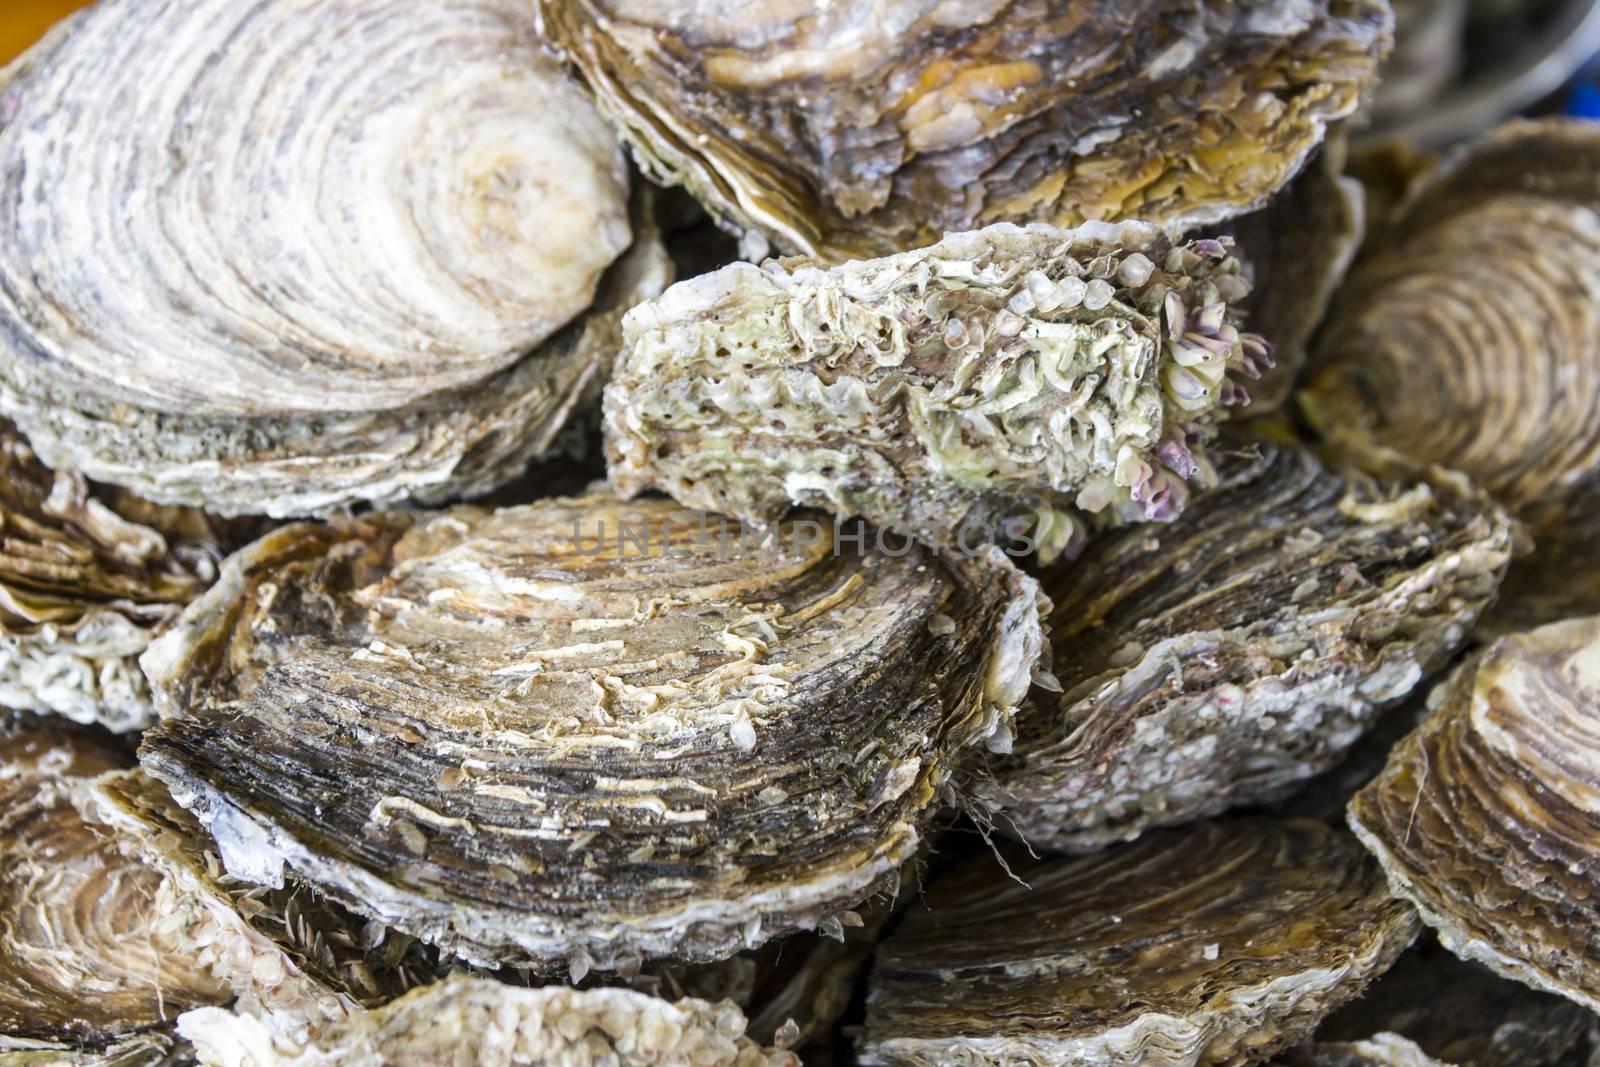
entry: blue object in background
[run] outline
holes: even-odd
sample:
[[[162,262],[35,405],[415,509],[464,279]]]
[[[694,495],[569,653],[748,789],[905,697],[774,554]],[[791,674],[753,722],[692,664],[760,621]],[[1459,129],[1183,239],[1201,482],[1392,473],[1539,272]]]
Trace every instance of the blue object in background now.
[[[1591,61],[1579,73],[1570,85],[1566,97],[1563,112],[1569,116],[1592,119],[1600,119],[1600,61]]]

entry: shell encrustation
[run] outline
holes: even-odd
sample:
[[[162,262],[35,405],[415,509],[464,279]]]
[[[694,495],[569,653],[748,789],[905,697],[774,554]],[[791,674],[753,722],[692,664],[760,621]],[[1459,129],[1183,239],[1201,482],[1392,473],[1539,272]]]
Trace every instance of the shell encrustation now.
[[[1223,1067],[1260,1062],[1307,1035],[1324,1015],[1353,997],[1391,965],[1420,928],[1410,906],[1390,896],[1381,872],[1346,832],[1310,821],[1224,820],[1163,832],[1091,856],[1038,862],[1016,871],[1026,885],[1006,882],[988,857],[934,885],[879,950],[872,975],[860,1060],[867,1065],[1012,1064],[1070,1067]]]
[[[202,1063],[246,1067],[382,1067],[398,1064],[471,1064],[475,1067],[519,1067],[531,1064],[558,1064],[564,1067],[652,1067],[659,1064],[692,1064],[696,1067],[800,1067],[797,1056],[761,1046],[745,1035],[745,1017],[730,1003],[713,1004],[690,997],[672,1001],[621,989],[517,988],[483,977],[457,976],[413,992],[384,1007],[353,1016],[301,1041],[275,1036],[258,1020],[219,1009],[192,1011],[181,1019],[181,1032],[193,1043]]]
[[[932,545],[968,547],[993,540],[1012,518],[1028,522],[1043,557],[1054,556],[1081,539],[1081,515],[1169,520],[1207,470],[1202,452],[1221,407],[1247,399],[1239,381],[1271,362],[1270,347],[1257,335],[1242,331],[1230,307],[1250,291],[1224,241],[1210,239],[1175,245],[1153,226],[1091,223],[1074,230],[1004,224],[948,237],[925,249],[826,269],[803,260],[734,265],[679,284],[627,314],[616,376],[604,395],[610,481],[626,495],[660,487],[684,503],[760,522],[777,518],[794,503],[866,519]]]
[[[1261,205],[1299,170],[1332,121],[1352,115],[1370,89],[1393,27],[1388,5],[1378,0],[1309,0],[1303,3],[1146,0],[988,0],[956,5],[925,0],[840,0],[831,4],[663,3],[658,0],[539,0],[543,28],[568,55],[646,169],[663,184],[683,184],[725,224],[792,252],[832,259],[891,253],[930,243],[942,234],[1010,220],[1072,225],[1091,220],[1141,219],[1178,228],[1215,222]]]
[[[229,991],[192,957],[170,952],[168,940],[188,924],[188,916],[161,908],[161,872],[125,855],[105,828],[82,815],[75,799],[93,776],[126,766],[132,759],[89,732],[23,716],[0,725],[0,1052],[19,1049],[91,1053],[118,1047],[133,1062],[166,1045],[163,1037],[141,1040],[142,1033],[165,1028],[186,1008],[227,1002]]]
[[[472,960],[628,969],[643,959],[714,960],[799,929],[842,930],[860,903],[895,886],[961,748],[1008,746],[1012,719],[1044,646],[1038,588],[995,551],[978,558],[872,549],[872,532],[802,517],[760,532],[661,500],[627,503],[599,494],[495,511],[467,507],[430,515],[388,513],[276,531],[226,561],[222,578],[142,658],[169,718],[145,735],[140,762],[205,823],[233,875],[274,885],[289,873],[357,911]]]
[[[1355,796],[1348,811],[1351,826],[1382,863],[1396,891],[1412,901],[1446,947],[1503,975],[1600,1011],[1600,963],[1595,952],[1597,883],[1600,861],[1600,619],[1590,617],[1549,624],[1524,634],[1505,637],[1462,665],[1430,696],[1431,714],[1394,752],[1382,775]]]
[[[1222,439],[1219,487],[1198,496],[1170,526],[1121,529],[1093,541],[1080,559],[1044,571],[1041,581],[1054,603],[1051,621],[1058,695],[1037,690],[1023,709],[1012,755],[991,759],[978,793],[1023,839],[1044,847],[1082,849],[1133,837],[1148,827],[1188,821],[1235,806],[1277,800],[1338,761],[1386,707],[1402,698],[1461,645],[1494,595],[1512,554],[1512,522],[1480,493],[1447,482],[1403,484],[1330,468],[1302,448],[1229,434]]]
[[[222,554],[261,531],[248,521],[221,523],[197,509],[153,505],[123,490],[91,485],[79,473],[49,471],[15,429],[0,419],[0,706],[64,716],[80,723],[98,723],[118,732],[141,729],[155,720],[148,685],[136,662],[158,627],[171,620],[215,579]]]
[[[573,408],[595,396],[614,347],[618,316],[631,303],[660,290],[669,268],[651,233],[630,224],[626,163],[602,119],[541,48],[524,5],[508,0],[450,4],[332,0],[262,7],[217,0],[106,1],[70,19],[0,77],[0,171],[10,192],[0,210],[0,410],[18,424],[47,464],[132,489],[150,500],[207,507],[218,513],[314,514],[361,501],[434,500],[489,490],[553,445]]]
[[[1600,609],[1600,422],[1593,415],[1600,379],[1600,130],[1586,122],[1550,120],[1505,124],[1416,179],[1344,286],[1314,347],[1301,406],[1328,439],[1358,449],[1375,445],[1466,472],[1527,523],[1536,546],[1532,556],[1514,566],[1506,584],[1506,622],[1527,625]]]

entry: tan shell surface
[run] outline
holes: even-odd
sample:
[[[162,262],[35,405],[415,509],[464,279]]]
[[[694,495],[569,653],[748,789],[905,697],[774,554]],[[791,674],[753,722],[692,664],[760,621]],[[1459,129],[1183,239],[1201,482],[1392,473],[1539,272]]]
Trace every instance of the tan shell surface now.
[[[1009,743],[1011,718],[1044,647],[1037,587],[996,555],[970,559],[915,550],[897,556],[835,540],[832,524],[808,519],[783,524],[765,536],[661,500],[627,503],[603,494],[493,511],[464,508],[429,515],[378,513],[328,526],[287,526],[228,560],[222,581],[143,657],[170,717],[145,735],[140,759],[211,831],[231,874],[272,885],[289,873],[350,908],[473,960],[569,967],[575,976],[656,958],[711,961],[800,929],[837,929],[854,907],[895,885],[962,749]]]
[[[1178,228],[1214,222],[1258,207],[1299,170],[1332,121],[1351,115],[1373,84],[1378,61],[1388,48],[1393,17],[1381,2],[1225,3],[1202,0],[1052,0],[1039,4],[1005,0],[849,0],[818,6],[781,0],[683,5],[656,0],[540,0],[541,25],[567,54],[650,173],[664,184],[683,184],[727,225],[785,250],[833,260],[894,252],[930,243],[942,234],[1007,221],[1076,225],[1087,220],[1141,219]]]
[[[624,320],[624,349],[604,404],[611,483],[628,496],[659,487],[686,504],[757,521],[776,519],[793,504],[824,509],[840,517],[858,516],[931,545],[968,547],[998,540],[1008,520],[1019,522],[1047,558],[1078,545],[1086,517],[1103,521],[1172,518],[1207,473],[1202,450],[1222,407],[1246,399],[1239,381],[1272,359],[1262,338],[1244,331],[1228,307],[1250,291],[1238,263],[1218,239],[1175,245],[1153,226],[1089,224],[1074,230],[1003,224],[955,235],[918,251],[826,269],[805,260],[733,265],[671,287],[661,298],[635,307]]]
[[[183,1009],[227,1001],[227,990],[192,959],[168,953],[163,940],[169,928],[184,922],[158,908],[161,873],[122,854],[103,828],[82,816],[73,799],[95,775],[127,765],[128,757],[85,731],[19,717],[6,723],[0,735],[0,982],[0,1047],[95,1049],[171,1023]]]
[[[1600,609],[1595,501],[1600,499],[1600,427],[1592,401],[1600,379],[1600,209],[1594,182],[1600,163],[1600,133],[1585,122],[1554,120],[1506,123],[1415,179],[1344,286],[1315,345],[1302,404],[1317,429],[1333,441],[1358,449],[1375,445],[1461,470],[1494,494],[1528,525],[1536,547],[1508,578],[1504,625],[1527,625]]]
[[[1600,843],[1600,787],[1596,781],[1596,737],[1600,735],[1600,619],[1582,617],[1500,639],[1456,670],[1432,698],[1433,712],[1393,753],[1382,775],[1355,796],[1349,808],[1350,825],[1381,861],[1396,891],[1411,899],[1447,948],[1504,976],[1600,1009],[1600,965],[1595,948],[1594,885]]]
[[[219,0],[112,0],[72,17],[0,80],[0,169],[16,192],[0,209],[0,410],[16,421],[46,461],[157,499],[231,513],[309,514],[363,501],[447,498],[489,489],[550,448],[573,407],[593,397],[609,360],[607,326],[589,320],[660,290],[665,260],[645,273],[614,261],[655,241],[630,222],[627,169],[607,127],[541,47],[525,10],[513,0],[448,4],[338,0],[253,8]]]
[[[736,1007],[686,998],[673,1002],[625,990],[523,989],[485,978],[458,976],[415,991],[383,1008],[357,1014],[301,1042],[273,1038],[257,1020],[220,1009],[190,1012],[180,1021],[180,1031],[194,1043],[199,1062],[207,1067],[390,1067],[397,1064],[471,1063],[477,1067],[511,1067],[530,1064],[559,1064],[565,1067],[643,1067],[671,1062],[707,1067],[800,1067],[797,1056],[758,1045],[744,1034],[745,1020]]]
[[[1040,580],[1054,602],[1051,622],[1057,695],[1036,689],[1021,714],[1011,755],[990,757],[975,790],[1002,828],[1041,848],[1083,850],[1134,837],[1150,827],[1186,822],[1234,807],[1279,801],[1340,761],[1387,707],[1401,700],[1460,647],[1498,588],[1512,554],[1512,522],[1481,494],[1450,480],[1406,483],[1326,465],[1298,446],[1227,433],[1219,443],[1219,485],[1196,496],[1186,513],[1167,526],[1118,530],[1092,541],[1080,558],[1043,570]]]
[[[1056,1065],[1076,1067],[1229,1067],[1260,1062],[1308,1035],[1324,1015],[1359,994],[1409,944],[1419,927],[1411,908],[1390,896],[1381,872],[1345,832],[1308,821],[1220,820],[1163,832],[1090,856],[1042,861],[1016,870],[1024,884],[1006,881],[989,858],[931,887],[925,908],[913,909],[877,953],[860,1053],[867,1065]]]

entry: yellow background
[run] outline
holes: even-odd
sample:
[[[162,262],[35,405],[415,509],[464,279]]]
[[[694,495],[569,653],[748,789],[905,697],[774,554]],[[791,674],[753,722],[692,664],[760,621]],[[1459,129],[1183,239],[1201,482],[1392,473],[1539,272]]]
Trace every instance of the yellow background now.
[[[53,23],[72,11],[87,5],[88,0],[0,0],[0,63],[9,62],[37,40]]]

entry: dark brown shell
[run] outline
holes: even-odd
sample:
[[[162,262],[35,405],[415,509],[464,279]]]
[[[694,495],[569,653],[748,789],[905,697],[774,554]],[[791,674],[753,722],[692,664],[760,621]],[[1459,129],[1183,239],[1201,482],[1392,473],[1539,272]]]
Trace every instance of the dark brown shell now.
[[[1323,137],[1327,123],[1351,115],[1371,87],[1393,26],[1388,4],[1375,0],[1293,3],[1198,0],[983,0],[957,5],[904,0],[891,2],[663,4],[654,0],[540,0],[542,27],[572,60],[648,171],[663,184],[684,184],[724,223],[784,249],[831,259],[890,253],[935,242],[941,234],[1006,221],[1072,224],[1135,219],[1181,228],[1218,221],[1258,207],[1297,172]]]
[[[1042,582],[1054,601],[1051,623],[1059,696],[1036,690],[1023,710],[1012,755],[992,758],[978,795],[1021,838],[1047,848],[1086,849],[1241,805],[1281,799],[1313,775],[1336,764],[1386,707],[1404,697],[1462,643],[1497,588],[1511,554],[1511,522],[1480,494],[1448,481],[1407,485],[1331,468],[1300,447],[1234,436],[1225,438],[1220,482],[1169,526],[1116,531],[1092,542],[1082,557],[1043,572]]]
[[[895,556],[835,539],[832,523],[796,519],[762,535],[658,499],[624,504],[604,494],[494,511],[464,508],[434,514],[378,513],[328,526],[287,526],[226,561],[222,581],[143,657],[170,718],[145,735],[140,759],[211,831],[232,874],[272,885],[291,874],[356,911],[476,961],[625,969],[649,958],[712,961],[800,929],[840,930],[854,907],[896,885],[962,748],[1003,744],[1043,643],[1036,587],[997,555],[968,559],[914,550]]]
[[[1306,1036],[1325,1014],[1354,997],[1409,944],[1419,927],[1411,908],[1390,896],[1379,868],[1340,830],[1309,821],[1222,820],[1150,835],[1141,841],[1085,857],[1046,861],[1017,869],[1018,882],[1008,882],[991,858],[964,868],[931,887],[925,908],[914,908],[877,953],[860,1058],[867,1065],[1017,1064],[1087,1067],[1220,1067],[1259,1062]]]

